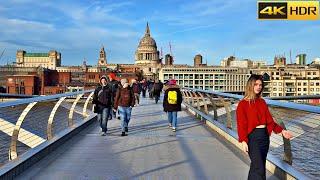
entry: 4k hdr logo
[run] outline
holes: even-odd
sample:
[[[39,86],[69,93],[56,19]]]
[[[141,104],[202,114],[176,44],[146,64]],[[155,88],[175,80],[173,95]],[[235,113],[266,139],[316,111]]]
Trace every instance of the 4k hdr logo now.
[[[258,19],[268,19],[299,20],[315,20],[319,19],[319,1],[258,1]]]

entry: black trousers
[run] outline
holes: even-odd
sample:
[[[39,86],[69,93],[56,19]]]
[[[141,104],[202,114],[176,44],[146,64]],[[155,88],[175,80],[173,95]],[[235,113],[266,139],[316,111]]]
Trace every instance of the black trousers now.
[[[251,160],[250,168],[248,178],[248,180],[265,180],[266,178],[266,170],[265,165],[266,167],[266,159],[269,148],[270,139],[266,128],[256,128],[249,134],[248,139],[248,144],[249,156]]]

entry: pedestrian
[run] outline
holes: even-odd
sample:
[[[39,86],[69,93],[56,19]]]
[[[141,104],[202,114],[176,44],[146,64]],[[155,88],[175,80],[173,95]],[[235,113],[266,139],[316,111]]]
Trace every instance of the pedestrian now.
[[[108,76],[109,78],[112,94],[113,98],[112,99],[112,107],[114,106],[114,102],[115,100],[114,99],[116,95],[117,90],[119,87],[119,83],[120,85],[119,81],[116,80],[116,74],[114,72],[110,72]],[[112,110],[110,112],[109,120],[113,118],[111,117],[116,117],[116,111]]]
[[[127,79],[121,79],[121,85],[123,86],[118,89],[116,94],[114,108],[119,110],[121,121],[121,127],[122,131],[121,136],[126,136],[128,132],[128,126],[131,116],[132,108],[133,108],[135,104],[135,100],[134,93],[131,87],[130,87]]]
[[[159,80],[156,80],[153,86],[153,94],[155,98],[155,103],[157,104],[159,100],[163,85],[162,84]]]
[[[144,78],[141,82],[141,86],[142,96],[144,99],[146,96],[146,91],[148,87],[148,85],[145,79]]]
[[[169,124],[170,129],[171,128],[171,126],[174,133],[177,129],[177,112],[180,111],[181,111],[181,104],[183,99],[182,96],[180,89],[180,87],[176,84],[176,80],[172,79],[168,84],[167,88],[164,94],[163,105],[164,111],[167,112]]]
[[[253,74],[247,82],[244,97],[239,103],[236,110],[237,123],[238,135],[243,151],[247,152],[251,160],[250,168],[248,176],[248,180],[261,180],[266,179],[266,168],[265,168],[267,153],[268,153],[270,140],[269,136],[271,135],[272,131],[276,133],[281,133],[285,138],[290,139],[292,136],[290,132],[284,129],[275,122],[272,116],[269,111],[268,107],[265,101],[261,96],[263,91],[264,86],[262,76]]]
[[[148,86],[149,98],[153,99],[153,94],[154,96],[153,92],[154,94],[153,90],[154,92],[154,87],[153,89],[154,85],[154,82],[151,78],[148,82]]]
[[[141,91],[142,87],[141,89],[141,85],[139,82],[138,84],[136,79],[132,79],[131,87],[133,90],[135,98],[135,101],[136,105],[139,105],[140,99],[140,95]]]
[[[104,136],[106,135],[107,129],[107,125],[111,110],[112,110],[112,101],[113,97],[112,95],[111,88],[108,82],[108,78],[107,77],[103,75],[100,79],[100,85],[95,89],[93,97],[93,104],[95,105],[94,110],[95,113],[97,113],[97,118],[101,128],[101,135]]]

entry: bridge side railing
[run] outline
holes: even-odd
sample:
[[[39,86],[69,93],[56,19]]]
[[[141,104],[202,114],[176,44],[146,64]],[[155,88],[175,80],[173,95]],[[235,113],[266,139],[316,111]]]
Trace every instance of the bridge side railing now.
[[[67,128],[74,128],[77,122],[80,122],[84,120],[90,115],[92,115],[92,106],[91,101],[94,90],[86,90],[77,92],[53,95],[49,96],[44,96],[5,102],[0,103],[0,122],[1,126],[0,131],[0,140],[1,144],[0,153],[2,158],[0,159],[0,167],[8,162],[17,159],[21,153],[22,154],[46,141],[53,139],[57,133]],[[7,158],[3,158],[6,154],[7,154]]]
[[[204,119],[211,121],[220,122],[233,137],[234,139],[238,139],[237,130],[236,118],[235,111],[238,103],[244,96],[234,94],[204,90],[188,88],[182,88],[182,93],[184,97],[184,104],[188,107],[192,108],[197,111],[200,118],[209,117]],[[294,122],[292,119],[296,118],[299,119],[298,116],[303,114],[310,119],[311,116],[313,121],[303,122],[304,123],[308,123],[310,126],[315,127],[320,124],[320,107],[302,104],[298,104],[290,102],[285,102],[264,98],[276,122],[286,130],[288,125],[289,125],[293,134],[297,136],[301,134],[301,130],[297,128],[291,128]],[[292,166],[293,161],[292,148],[291,141],[278,135],[271,138],[271,145],[274,147],[279,147],[283,146],[283,161]],[[295,112],[287,114],[283,113],[279,113],[280,110],[291,110]],[[312,98],[320,98],[320,94],[315,96],[312,96]]]

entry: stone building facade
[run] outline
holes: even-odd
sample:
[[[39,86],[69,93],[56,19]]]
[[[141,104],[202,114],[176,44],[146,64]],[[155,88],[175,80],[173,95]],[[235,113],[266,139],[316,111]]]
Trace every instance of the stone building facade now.
[[[102,46],[101,50],[100,50],[98,62],[98,66],[106,66],[107,64],[106,53],[104,49],[104,46]]]
[[[159,51],[158,51],[156,42],[151,36],[150,28],[148,22],[147,24],[144,36],[142,37],[140,41],[137,49],[135,53],[135,65],[136,65],[140,66],[142,71],[143,71],[144,76],[148,78],[155,78],[158,73],[158,72],[162,65],[161,60],[159,57]]]
[[[61,66],[61,53],[58,52],[54,50],[52,50],[47,53],[27,53],[26,51],[22,50],[18,50],[16,54],[16,66],[19,67],[41,67],[51,69],[57,69],[55,68]]]

